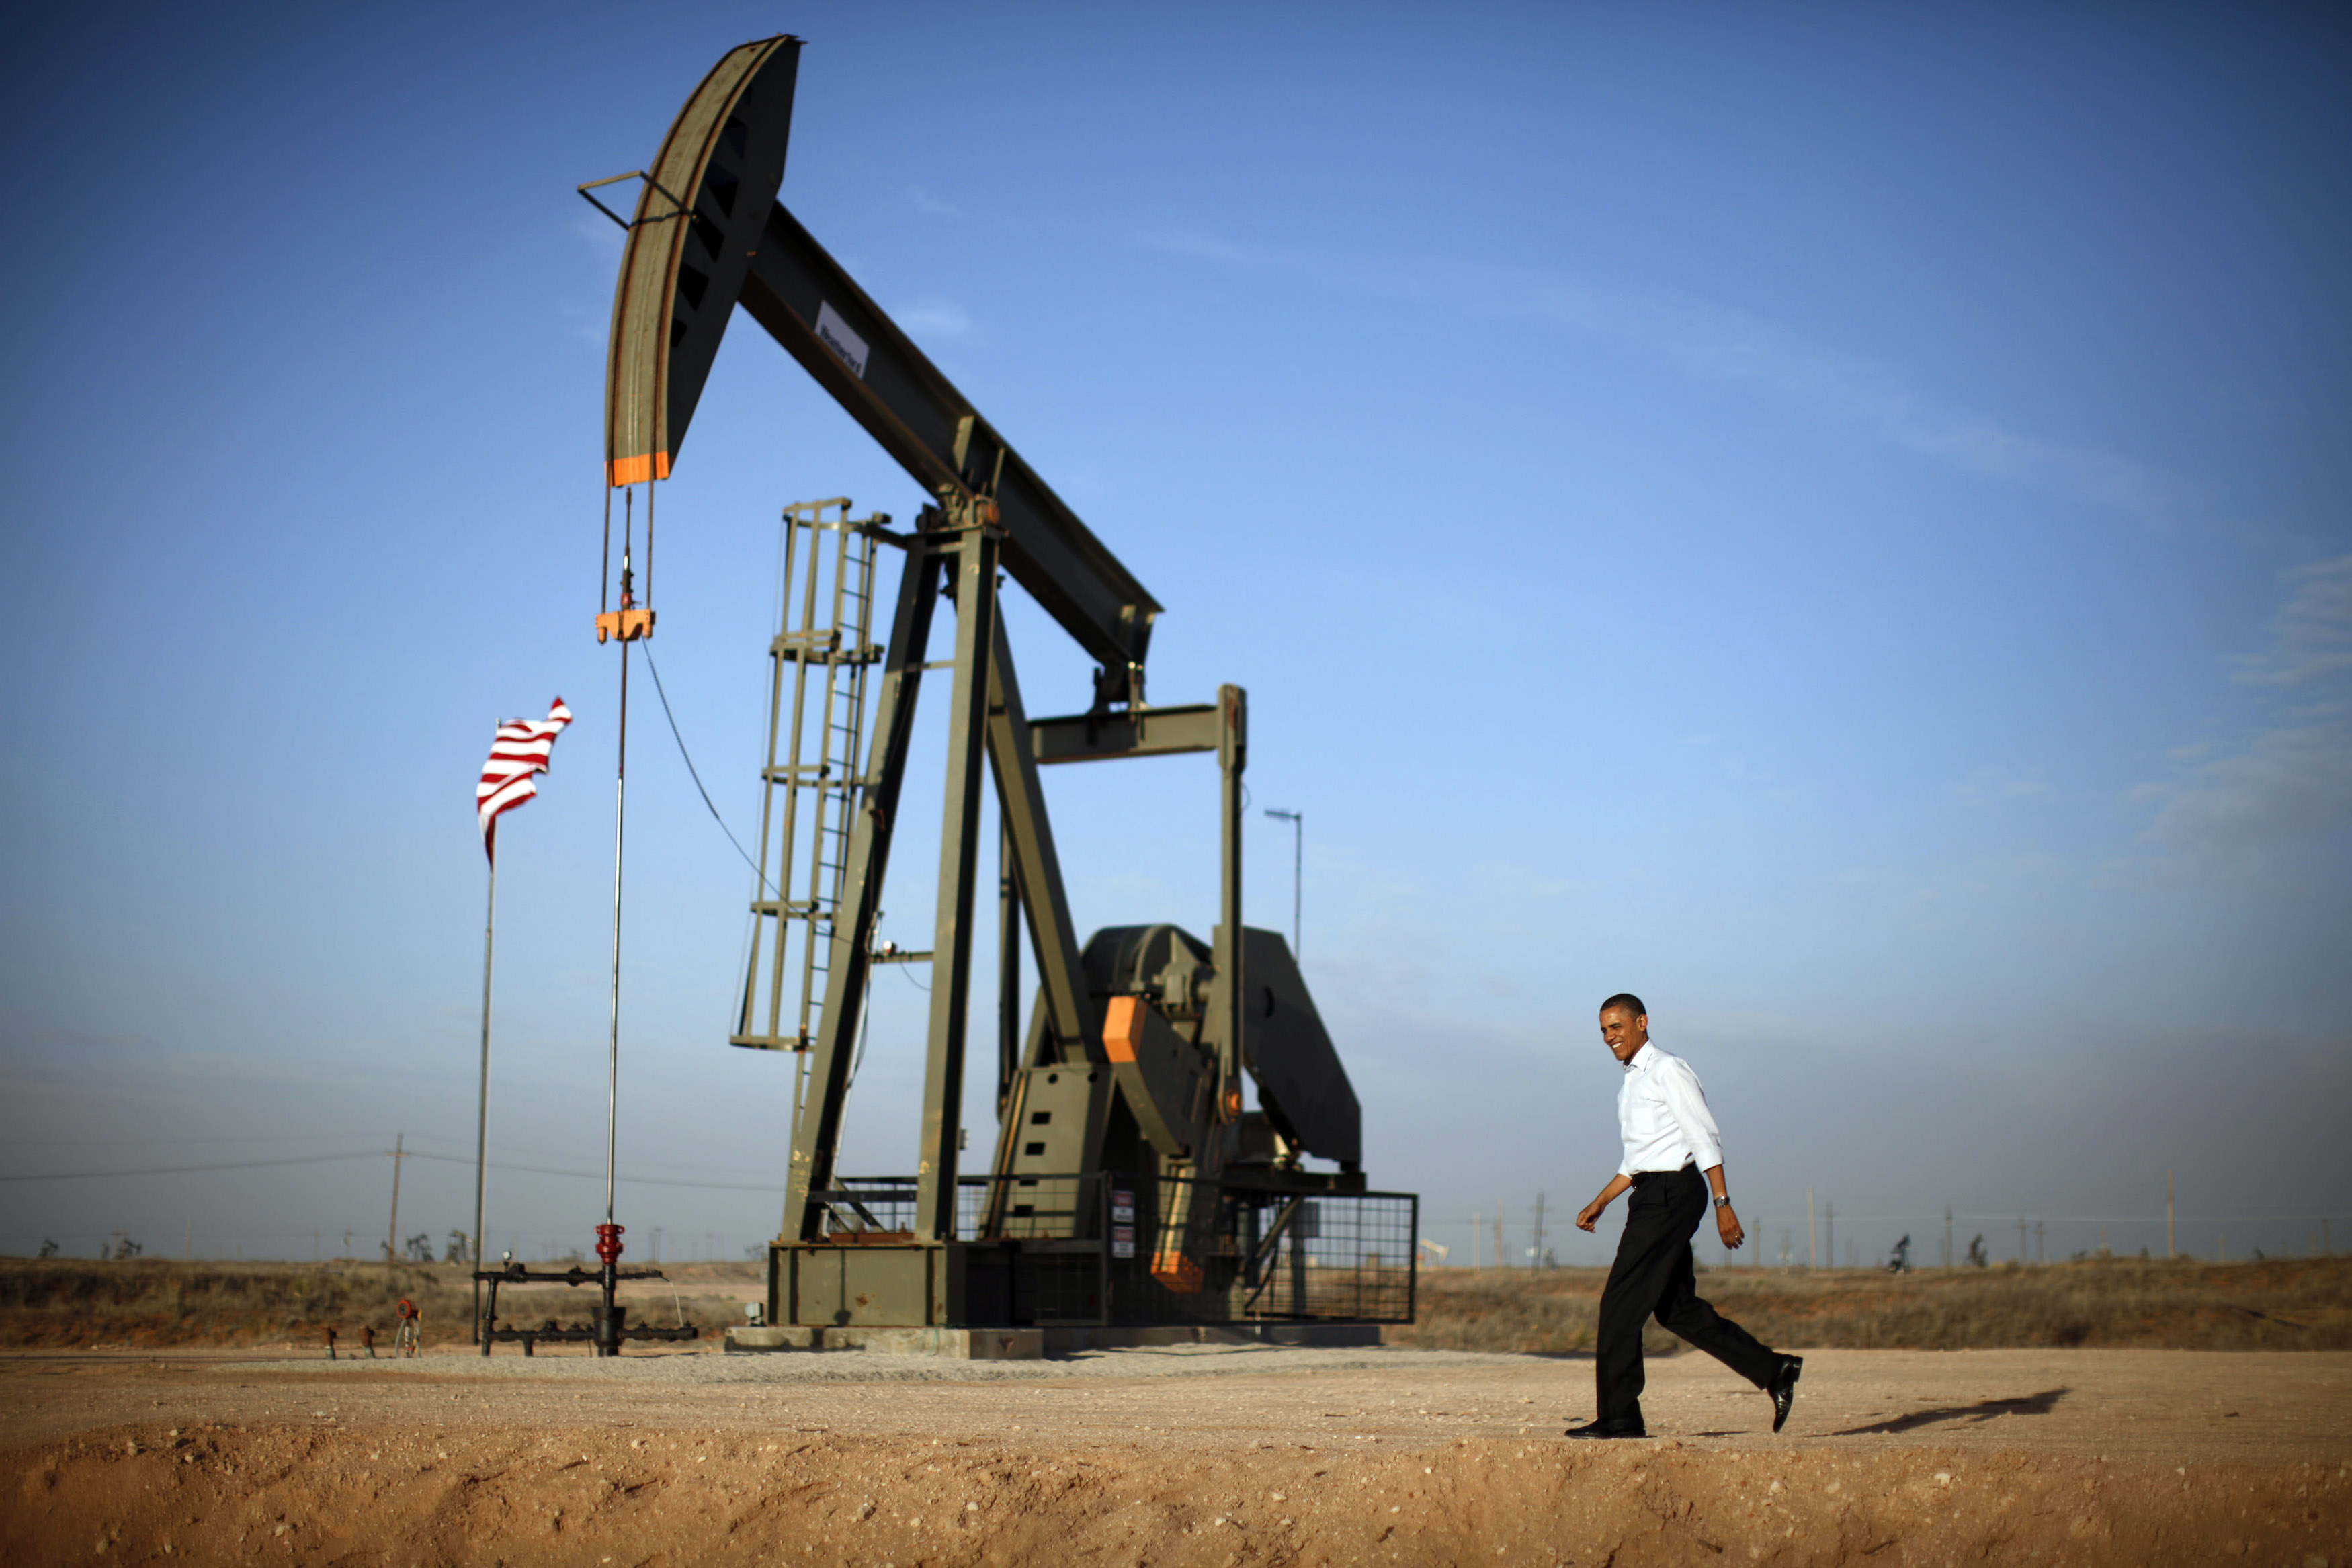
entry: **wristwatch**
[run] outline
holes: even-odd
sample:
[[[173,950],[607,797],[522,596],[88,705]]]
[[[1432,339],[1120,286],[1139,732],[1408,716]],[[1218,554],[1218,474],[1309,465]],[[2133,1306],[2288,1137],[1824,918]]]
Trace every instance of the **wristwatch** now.
[[[1713,1207],[1717,1209],[1721,1209],[1730,1207],[1732,1201],[1728,1196],[1716,1197],[1712,1199]]]

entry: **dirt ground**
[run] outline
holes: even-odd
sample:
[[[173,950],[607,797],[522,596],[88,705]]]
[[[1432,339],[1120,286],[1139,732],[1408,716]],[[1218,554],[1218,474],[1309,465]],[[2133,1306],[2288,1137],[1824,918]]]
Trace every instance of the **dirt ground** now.
[[[1648,1442],[1568,1444],[1560,1427],[1591,1412],[1590,1359],[1406,1351],[1181,1348],[1003,1365],[865,1354],[477,1357],[449,1352],[409,1362],[257,1359],[249,1353],[28,1353],[0,1357],[0,1547],[10,1564],[79,1562],[662,1565],[763,1563],[901,1568],[935,1564],[1492,1564],[2105,1563],[2352,1563],[2352,1354],[2126,1351],[1811,1352],[1790,1431],[1772,1436],[1766,1400],[1699,1355],[1651,1359]]]

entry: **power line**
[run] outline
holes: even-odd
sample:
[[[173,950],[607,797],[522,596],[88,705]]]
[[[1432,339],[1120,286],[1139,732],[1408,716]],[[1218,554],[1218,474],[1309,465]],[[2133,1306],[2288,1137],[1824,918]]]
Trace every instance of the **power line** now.
[[[728,1183],[628,1176],[617,1176],[615,1180],[637,1184],[718,1190],[746,1191],[780,1196],[784,1190],[783,1183],[765,1184]],[[494,1162],[490,1162],[491,1167],[509,1171],[602,1180],[603,1172],[587,1172]],[[470,1158],[408,1151],[408,1157],[466,1165],[473,1164]]]
[[[377,1150],[360,1153],[289,1157],[260,1160],[131,1170],[0,1176],[0,1182],[51,1181],[160,1176],[257,1168],[384,1157]]]
[[[205,1173],[389,1157],[389,1152],[371,1150],[354,1153],[128,1170],[0,1176],[0,1182],[68,1181]],[[783,1184],[748,1184],[624,1176],[616,1179],[641,1185],[781,1194]],[[491,1167],[506,1171],[596,1179],[603,1174],[492,1161]],[[472,1158],[408,1150],[404,1156],[461,1165],[473,1165]]]
[[[308,1134],[195,1136],[145,1136],[100,1139],[92,1138],[7,1139],[12,1147],[58,1146],[95,1147],[131,1145],[151,1147],[208,1144],[263,1144],[298,1142],[345,1141],[362,1133],[340,1132]]]
[[[773,892],[761,866],[751,858],[725,822],[700,779],[686,747],[669,705],[648,645],[645,652],[648,669],[652,673],[660,700],[683,760],[697,789],[712,818],[746,863],[753,870],[762,887]]]

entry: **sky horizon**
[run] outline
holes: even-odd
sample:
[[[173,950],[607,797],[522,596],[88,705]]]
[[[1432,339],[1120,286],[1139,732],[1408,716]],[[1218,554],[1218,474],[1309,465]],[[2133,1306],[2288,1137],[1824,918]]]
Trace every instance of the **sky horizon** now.
[[[404,1233],[470,1225],[483,889],[470,792],[497,720],[573,708],[540,796],[501,825],[490,1246],[561,1253],[600,1218],[616,665],[593,638],[604,357],[618,234],[572,187],[646,163],[695,82],[730,47],[783,28],[806,37],[782,199],[1167,607],[1150,649],[1155,703],[1250,692],[1249,923],[1288,929],[1292,837],[1267,807],[1304,812],[1303,968],[1363,1103],[1371,1185],[1423,1195],[1423,1233],[1460,1261],[1499,1207],[1522,1260],[1538,1194],[1561,1262],[1605,1259],[1570,1222],[1618,1160],[1600,998],[1632,989],[1706,1083],[1758,1251],[1804,1261],[1807,1190],[1867,1263],[1905,1233],[1932,1263],[1948,1204],[2000,1260],[2041,1220],[2046,1256],[2162,1247],[2167,1170],[2187,1252],[2301,1254],[2352,1205],[2352,25],[2315,11],[2087,6],[1946,16],[1511,5],[1144,15],[709,5],[654,30],[617,6],[335,17],[268,5],[27,23],[0,112],[57,183],[43,234],[7,262],[9,521],[20,656],[6,681],[0,982],[0,1253],[91,1253],[121,1228],[154,1255],[287,1256],[384,1234],[393,1139],[404,1143]],[[649,681],[632,683],[621,1221],[739,1256],[774,1231],[791,1104],[788,1060],[728,1048],[751,877],[705,810]],[[736,834],[755,826],[779,507],[829,495],[909,521],[917,487],[740,313],[662,496],[658,665],[679,735]],[[1167,919],[1205,937],[1215,916],[1216,770],[1197,757],[1045,776],[1078,930]],[[883,974],[844,1167],[911,1169],[925,995]],[[929,946],[942,701],[922,710],[882,936]],[[1005,612],[1032,714],[1083,709],[1089,662],[1017,591]],[[965,1120],[985,1166],[993,922],[982,921]]]

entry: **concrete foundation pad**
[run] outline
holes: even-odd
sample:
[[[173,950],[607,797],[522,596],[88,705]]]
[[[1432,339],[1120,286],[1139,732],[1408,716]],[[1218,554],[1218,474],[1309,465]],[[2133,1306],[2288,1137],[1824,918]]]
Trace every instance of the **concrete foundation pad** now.
[[[1374,1348],[1381,1343],[1381,1328],[1375,1324],[1310,1323],[1076,1328],[1051,1328],[1041,1331],[1045,1336],[1045,1354],[1054,1355],[1089,1351],[1194,1345],[1244,1345],[1259,1344],[1325,1348]]]
[[[723,1346],[729,1354],[859,1350],[892,1354],[924,1354],[967,1360],[1013,1361],[1042,1359],[1045,1354],[1045,1332],[1034,1328],[1009,1329],[864,1326],[827,1327],[782,1325],[763,1327],[730,1327]]]
[[[1372,1347],[1381,1343],[1378,1324],[1181,1325],[1127,1327],[961,1328],[864,1326],[825,1327],[793,1325],[729,1328],[723,1348],[730,1354],[860,1350],[887,1354],[919,1354],[978,1361],[1031,1361],[1087,1352],[1192,1345],[1277,1345],[1329,1348]]]

